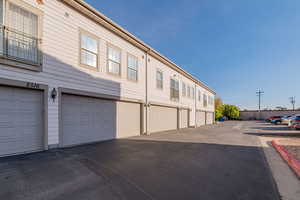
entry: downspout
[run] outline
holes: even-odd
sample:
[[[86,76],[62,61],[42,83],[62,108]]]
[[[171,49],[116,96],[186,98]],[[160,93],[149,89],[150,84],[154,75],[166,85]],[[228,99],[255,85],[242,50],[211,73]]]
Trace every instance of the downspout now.
[[[196,116],[197,110],[197,104],[196,106],[197,102],[197,99],[198,95],[197,97],[198,92],[197,91],[197,86],[195,82],[195,97],[194,95],[195,99],[194,97],[195,105],[195,111],[194,115],[195,115],[194,119],[195,123],[195,129],[197,126],[196,120],[197,114]]]
[[[149,50],[145,52],[145,81],[145,112],[146,110],[145,117],[145,135],[149,135],[149,130],[148,132],[149,126],[149,100],[148,95],[149,97],[148,90],[148,54],[150,50],[149,48]]]

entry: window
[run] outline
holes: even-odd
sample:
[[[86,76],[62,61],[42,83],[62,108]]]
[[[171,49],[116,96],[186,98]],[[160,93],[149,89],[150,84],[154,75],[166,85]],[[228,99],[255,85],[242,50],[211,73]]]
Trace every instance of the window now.
[[[187,97],[190,98],[191,96],[191,89],[189,85],[187,88]]]
[[[170,82],[170,96],[171,100],[176,101],[180,100],[179,99],[179,82],[173,79],[171,79]]]
[[[135,57],[131,55],[128,55],[127,58],[127,76],[129,80],[136,81],[138,80],[138,59]]]
[[[205,94],[203,94],[203,106],[206,107],[207,107],[207,95]]]
[[[186,95],[186,84],[184,83],[182,83],[182,96],[185,97]]]
[[[201,93],[199,89],[198,94],[198,100],[200,103],[201,99]]]
[[[214,105],[214,98],[210,96],[207,98],[209,99],[208,102],[209,105]]]
[[[37,9],[26,4],[18,1],[13,3],[8,0],[5,6],[4,5],[3,0],[0,0],[1,7],[0,8],[0,24],[0,52],[1,56],[12,59],[15,61],[21,61],[31,65],[41,65],[41,54],[39,51],[39,46],[41,41],[39,37],[40,36],[39,31],[39,16],[42,14]],[[6,20],[3,16],[5,12],[5,16]],[[37,12],[31,12],[32,10]],[[6,41],[5,43],[2,41]]]
[[[156,85],[158,89],[163,89],[163,73],[164,72],[157,70],[156,77]]]
[[[195,90],[196,89],[192,88],[192,99],[196,98],[195,97]]]
[[[94,38],[87,34],[83,33],[81,33],[81,40],[80,59],[80,63],[82,64],[90,67],[97,68],[98,52],[98,41]]]
[[[118,49],[110,46],[108,46],[108,72],[117,75],[121,75],[121,50]]]

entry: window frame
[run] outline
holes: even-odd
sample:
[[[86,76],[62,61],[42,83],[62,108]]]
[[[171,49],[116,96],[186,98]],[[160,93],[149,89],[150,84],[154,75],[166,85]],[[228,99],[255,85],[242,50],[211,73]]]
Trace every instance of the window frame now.
[[[21,0],[4,0],[3,5],[3,14],[2,18],[3,24],[1,24],[5,27],[10,27],[11,25],[10,21],[9,20],[9,9],[8,10],[10,2],[11,3],[37,16],[37,42],[38,40],[37,50],[39,54],[38,57],[38,63],[33,63],[29,61],[23,60],[21,57],[20,59],[8,57],[4,55],[0,57],[0,64],[4,64],[9,66],[18,68],[32,71],[39,72],[43,71],[43,47],[42,43],[43,33],[43,24],[44,12],[40,9],[33,6],[28,3]]]
[[[176,79],[172,77],[170,77],[170,100],[172,101],[179,102],[180,98],[180,85],[179,80]],[[172,81],[176,82],[174,83],[178,85],[178,89],[174,88],[172,88]],[[172,97],[172,89],[175,90],[177,95],[176,96],[178,97]]]
[[[204,93],[203,94],[203,107],[205,107],[205,109],[208,105],[208,95]]]
[[[190,98],[191,98],[191,89],[190,85],[187,85],[187,97]]]
[[[7,16],[9,16],[9,3],[15,4],[16,5],[36,15],[37,15],[38,19],[38,39],[41,39],[42,37],[43,32],[42,30],[43,20],[42,20],[44,13],[39,9],[21,0],[3,0],[5,1],[4,4],[5,8],[2,8],[5,10],[3,18],[5,19],[3,21],[6,26],[10,27],[10,25],[9,20]]]
[[[182,97],[186,97],[187,95],[187,87],[185,82],[182,82]]]
[[[93,70],[98,71],[99,71],[99,67],[100,47],[100,38],[93,34],[80,28],[79,33],[79,65],[82,67]],[[82,35],[86,35],[91,38],[95,40],[96,40],[97,44],[97,54],[86,49],[82,48]],[[92,66],[82,63],[82,61],[81,54],[82,50],[86,51],[95,55],[96,55],[96,67]]]
[[[195,99],[195,88],[193,87],[191,87],[191,98],[194,99]]]
[[[201,94],[202,94],[200,90],[198,90],[198,101],[201,102]]]
[[[122,75],[122,49],[118,47],[115,45],[108,43],[107,42],[106,52],[107,50],[106,57],[107,55],[106,62],[107,67],[106,69],[107,73],[114,76],[119,77],[123,76]],[[109,48],[116,50],[120,52],[120,63],[117,63],[116,61],[109,59]],[[119,64],[120,68],[119,66],[119,73],[114,73],[109,71],[109,61],[113,61],[111,62]]]
[[[156,88],[160,90],[163,90],[164,88],[164,74],[162,70],[161,69],[157,69],[156,72],[155,76],[156,74],[155,79],[156,77]],[[160,73],[161,73],[162,80],[161,80],[161,87],[159,87],[158,81],[160,81],[160,80],[157,79],[157,74]]]
[[[138,57],[130,53],[127,53],[127,80],[134,82],[138,82],[139,80],[139,61]],[[137,63],[137,69],[135,70],[129,67],[129,57],[132,57],[136,59]],[[130,79],[129,76],[129,69],[132,70],[134,70],[136,73],[136,80]]]

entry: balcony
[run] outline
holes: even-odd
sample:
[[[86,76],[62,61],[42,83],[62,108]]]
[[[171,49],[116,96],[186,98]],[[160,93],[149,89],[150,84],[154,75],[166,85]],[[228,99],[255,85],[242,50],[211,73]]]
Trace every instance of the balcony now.
[[[15,63],[19,66],[35,70],[40,67],[41,67],[42,63],[42,54],[40,50],[41,39],[36,38],[29,35],[23,32],[18,31],[10,28],[6,26],[0,26],[0,53],[1,63],[11,65],[10,63]],[[2,62],[5,61],[7,62]]]

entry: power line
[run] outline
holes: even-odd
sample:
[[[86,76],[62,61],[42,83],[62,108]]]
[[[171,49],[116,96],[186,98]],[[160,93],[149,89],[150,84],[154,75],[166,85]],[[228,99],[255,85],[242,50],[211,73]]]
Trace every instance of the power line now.
[[[259,98],[258,97],[259,102],[258,103],[259,111],[261,111],[261,98],[264,93],[265,92],[260,90],[257,92],[256,93]]]

